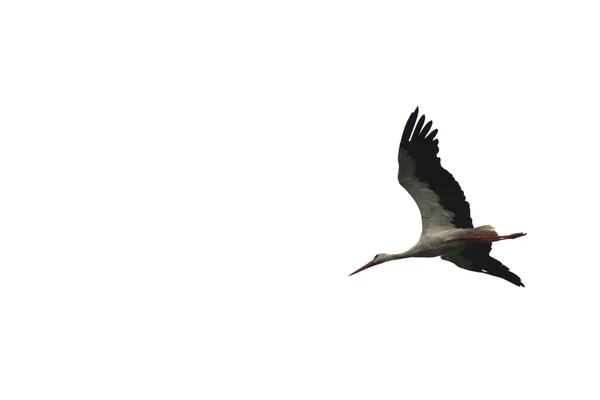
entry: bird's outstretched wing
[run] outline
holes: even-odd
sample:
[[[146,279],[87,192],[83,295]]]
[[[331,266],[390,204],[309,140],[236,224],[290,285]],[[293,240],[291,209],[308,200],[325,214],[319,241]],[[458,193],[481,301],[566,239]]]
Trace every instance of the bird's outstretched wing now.
[[[418,120],[418,107],[410,116],[405,126],[400,145],[398,158],[399,164],[398,181],[408,192],[416,202],[421,213],[422,225],[422,235],[435,231],[456,228],[472,228],[473,224],[470,216],[470,207],[459,185],[450,173],[441,166],[440,159],[437,155],[439,151],[438,141],[435,137],[437,133],[437,129],[430,132],[432,125],[430,120],[426,125],[424,115]]]
[[[506,280],[518,286],[525,287],[520,278],[499,261],[489,255],[492,245],[490,242],[484,244],[479,244],[468,247],[456,254],[448,256],[443,256],[440,258],[451,262],[461,268],[476,272],[480,272],[498,277]]]

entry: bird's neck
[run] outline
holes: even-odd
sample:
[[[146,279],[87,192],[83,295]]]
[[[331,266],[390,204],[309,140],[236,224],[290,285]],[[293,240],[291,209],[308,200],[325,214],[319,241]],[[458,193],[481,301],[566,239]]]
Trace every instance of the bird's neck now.
[[[389,254],[387,255],[386,260],[387,261],[389,261],[401,259],[408,258],[412,256],[410,249],[409,251],[399,253]]]

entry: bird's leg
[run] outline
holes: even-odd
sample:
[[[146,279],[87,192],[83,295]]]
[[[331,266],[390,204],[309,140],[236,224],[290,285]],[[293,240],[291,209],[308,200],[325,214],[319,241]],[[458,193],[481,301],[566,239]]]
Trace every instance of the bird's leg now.
[[[522,232],[520,233],[515,233],[507,235],[484,235],[466,236],[458,238],[458,240],[479,240],[487,242],[493,242],[508,239],[513,239],[524,236],[527,234]]]

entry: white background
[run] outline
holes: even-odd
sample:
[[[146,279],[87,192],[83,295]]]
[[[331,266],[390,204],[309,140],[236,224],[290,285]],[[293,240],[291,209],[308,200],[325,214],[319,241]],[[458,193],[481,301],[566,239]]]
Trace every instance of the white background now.
[[[267,1],[143,2],[4,2],[0,11],[0,325],[0,398],[12,399],[599,399],[597,216],[597,150],[599,101],[598,14],[591,2],[351,2],[321,1],[295,2]],[[475,225],[493,224],[500,233],[527,232],[528,237],[496,244],[492,254],[523,278],[525,289],[490,276],[465,271],[439,259],[405,260],[383,264],[350,278],[348,274],[379,253],[405,251],[419,238],[420,222],[417,207],[396,181],[397,149],[404,122],[417,105],[439,129],[442,162],[460,182],[471,204]]]

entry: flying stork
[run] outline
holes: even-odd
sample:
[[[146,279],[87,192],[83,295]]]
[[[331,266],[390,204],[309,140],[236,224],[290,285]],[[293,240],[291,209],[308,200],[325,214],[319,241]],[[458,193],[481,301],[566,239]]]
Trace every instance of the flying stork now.
[[[398,179],[400,184],[411,196],[417,204],[420,211],[422,223],[422,231],[419,241],[406,252],[391,254],[378,254],[368,263],[354,272],[350,276],[376,265],[393,260],[415,257],[440,257],[444,260],[451,262],[461,268],[502,278],[518,286],[524,286],[520,278],[500,262],[489,255],[493,242],[508,239],[514,239],[525,235],[525,233],[517,233],[501,236],[489,225],[474,227],[470,215],[470,207],[458,183],[449,172],[442,167],[438,155],[438,139],[435,139],[438,129],[431,131],[432,121],[426,123],[424,114],[417,120],[419,112],[418,106],[408,119],[403,132],[398,155],[399,167]]]

